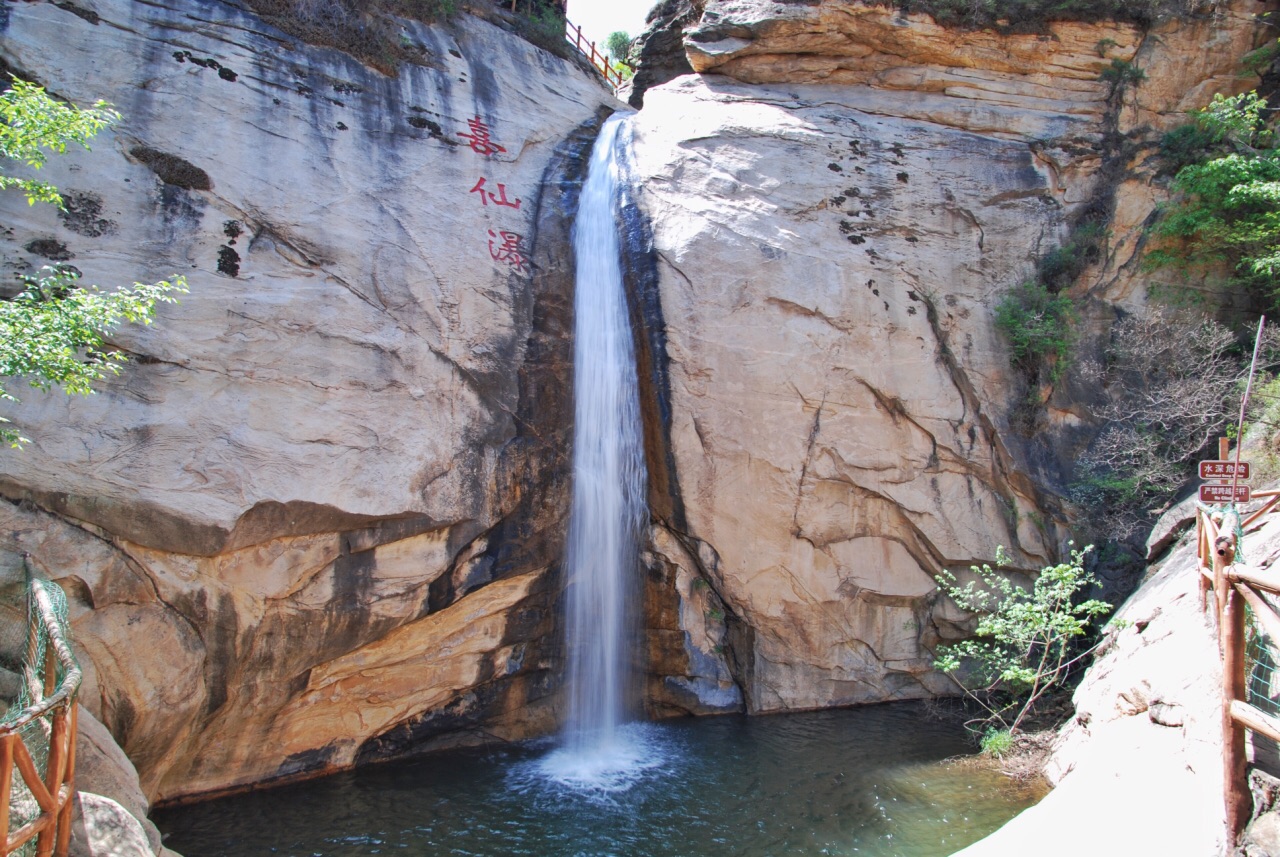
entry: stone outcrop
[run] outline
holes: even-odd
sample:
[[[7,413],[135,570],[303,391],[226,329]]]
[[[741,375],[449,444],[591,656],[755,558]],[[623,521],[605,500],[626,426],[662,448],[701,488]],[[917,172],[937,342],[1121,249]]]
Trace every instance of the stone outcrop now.
[[[631,106],[637,109],[643,108],[644,93],[650,88],[666,83],[675,78],[694,71],[685,53],[683,41],[685,29],[700,20],[706,0],[664,0],[653,7],[648,15],[645,32],[638,36],[633,52],[634,60],[637,64],[636,72],[630,83],[631,90],[628,100]]]
[[[955,857],[1011,857],[1033,848],[1040,855],[1070,855],[1095,846],[1104,831],[1109,852],[1215,855],[1225,854],[1225,821],[1222,797],[1221,666],[1212,607],[1204,612],[1199,604],[1194,529],[1151,570],[1152,576],[1115,616],[1126,625],[1109,633],[1074,696],[1076,713],[1059,733],[1046,773],[1056,788],[1038,805],[1025,811],[993,835],[958,853]],[[1249,529],[1244,540],[1250,563],[1267,570],[1280,558],[1280,517],[1273,515]],[[1246,848],[1274,843],[1275,817],[1263,816]],[[1260,745],[1251,747],[1251,760],[1275,770],[1274,751]],[[1057,831],[1047,839],[1044,830]]]
[[[83,794],[110,801],[135,819],[151,854],[159,855],[162,850],[161,836],[157,828],[148,818],[149,802],[141,787],[135,767],[104,726],[82,706],[78,714],[75,781],[77,789]],[[82,842],[88,853],[112,853],[92,850],[89,833],[98,826],[93,818],[94,808],[103,806],[90,800],[79,802],[76,811],[80,817],[73,826],[73,844]],[[111,826],[132,829],[132,824],[122,821]],[[111,806],[107,806],[109,820],[117,815]]]
[[[34,441],[0,460],[0,570],[16,576],[22,550],[67,590],[86,683],[82,698],[136,762],[146,797],[156,801],[322,771],[415,748],[544,732],[552,728],[559,647],[554,608],[567,476],[572,268],[566,242],[585,154],[602,114],[619,106],[599,79],[468,14],[436,27],[405,22],[398,37],[425,58],[388,77],[339,52],[309,47],[260,21],[242,2],[92,3],[25,3],[0,9],[0,54],[8,67],[81,104],[109,98],[125,118],[94,141],[93,151],[53,159],[45,173],[68,201],[64,212],[7,197],[0,251],[6,279],[60,257],[103,286],[184,274],[191,291],[147,328],[123,327],[112,340],[135,359],[96,396],[81,399],[15,388],[22,402],[5,410]]]
[[[653,221],[653,254],[666,329],[671,498],[654,506],[725,606],[725,652],[751,711],[810,708],[946,692],[951,685],[931,669],[933,647],[965,633],[965,617],[937,592],[934,576],[990,558],[997,543],[1011,547],[1017,566],[1030,570],[1057,556],[1066,537],[1065,464],[1090,436],[1084,413],[1062,390],[1029,391],[1010,369],[1006,344],[993,326],[994,307],[1085,214],[1119,212],[1112,247],[1078,287],[1098,336],[1119,307],[1140,308],[1143,300],[1113,274],[1132,262],[1138,230],[1161,193],[1139,166],[1163,131],[1216,91],[1246,88],[1238,58],[1261,38],[1252,4],[1226,2],[1202,18],[1170,21],[1147,33],[1123,23],[1053,23],[1040,35],[945,29],[928,17],[855,2],[788,3],[709,0],[698,24],[684,31],[687,56],[696,72],[647,91],[635,131],[635,166],[641,206]],[[1029,438],[1008,417],[1020,400],[1033,393],[1050,403],[1041,431]],[[1160,82],[1120,88],[1101,76],[1113,61],[1134,63]]]

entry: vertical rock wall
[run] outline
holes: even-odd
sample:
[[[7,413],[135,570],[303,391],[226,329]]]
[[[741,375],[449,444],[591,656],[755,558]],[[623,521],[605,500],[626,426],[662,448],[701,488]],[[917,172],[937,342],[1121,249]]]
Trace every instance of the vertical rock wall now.
[[[1008,546],[1019,568],[1034,569],[1057,556],[1068,533],[1063,466],[1089,435],[1076,391],[1029,391],[1049,403],[1047,417],[1030,437],[1007,417],[1028,390],[1009,368],[1007,347],[994,326],[994,308],[1008,289],[1034,274],[1035,260],[1063,243],[1075,218],[1095,206],[1117,223],[1103,261],[1075,288],[1088,305],[1092,336],[1101,336],[1119,307],[1142,308],[1136,249],[1142,224],[1160,197],[1148,159],[1160,134],[1216,92],[1249,88],[1238,59],[1262,38],[1254,3],[1219,3],[1148,30],[1120,23],[1052,23],[1039,33],[948,30],[927,17],[844,0],[803,3],[709,0],[699,20],[685,30],[684,49],[695,73],[647,90],[635,131],[641,207],[649,213],[665,329],[676,498],[654,508],[682,546],[668,561],[690,563],[724,605],[725,637],[703,651],[723,654],[752,711],[821,707],[946,692],[950,683],[931,669],[933,647],[964,633],[964,617],[936,591],[935,575],[992,559],[997,544]],[[1117,87],[1102,75],[1113,61],[1136,64],[1148,77],[1136,88]]]
[[[7,3],[0,11],[0,56],[14,70],[81,104],[104,97],[125,116],[87,152],[55,159],[45,172],[68,200],[65,213],[5,196],[0,261],[7,279],[58,258],[104,286],[185,274],[192,290],[148,328],[124,327],[112,340],[135,359],[90,399],[15,389],[22,402],[5,410],[34,442],[0,458],[0,570],[14,579],[23,550],[67,589],[87,681],[82,700],[108,726],[136,764],[149,798],[164,800],[340,767],[417,748],[524,735],[552,728],[559,647],[554,608],[568,473],[572,261],[564,254],[585,152],[603,113],[620,106],[591,74],[468,14],[433,28],[407,21],[395,36],[425,59],[390,78],[339,52],[309,47],[265,24],[239,2]]]

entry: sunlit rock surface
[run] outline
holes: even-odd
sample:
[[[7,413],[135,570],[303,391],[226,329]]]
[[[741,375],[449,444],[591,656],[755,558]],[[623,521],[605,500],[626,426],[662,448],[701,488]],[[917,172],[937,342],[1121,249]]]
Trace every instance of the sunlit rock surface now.
[[[1146,34],[1130,24],[1051,24],[1043,34],[1014,35],[940,28],[931,18],[853,2],[789,3],[709,1],[699,23],[685,30],[685,49],[695,71],[646,92],[636,127],[636,167],[641,206],[650,213],[666,330],[671,404],[670,443],[678,482],[668,524],[702,545],[700,567],[727,608],[727,650],[751,711],[809,708],[938,693],[949,685],[930,668],[935,644],[964,633],[964,617],[936,590],[935,575],[989,559],[1002,543],[1025,570],[1055,558],[1067,536],[1064,469],[1088,436],[1071,391],[1027,391],[1010,369],[1007,345],[994,327],[994,309],[1009,288],[1034,275],[1035,261],[1064,242],[1074,219],[1087,211],[1116,212],[1113,248],[1077,287],[1092,334],[1102,335],[1118,304],[1140,311],[1145,302],[1134,254],[1141,226],[1161,198],[1150,157],[1161,132],[1218,91],[1248,88],[1238,60],[1261,37],[1250,3],[1224,3],[1192,21],[1171,21]],[[1152,82],[1118,89],[1099,77],[1114,59],[1146,68]],[[1008,415],[1027,394],[1047,402],[1047,415],[1032,433]]]
[[[337,767],[414,748],[545,732],[556,722],[549,701],[559,643],[553,619],[568,461],[571,300],[567,238],[578,149],[588,145],[602,108],[620,106],[593,75],[471,15],[436,28],[407,23],[397,38],[422,50],[428,61],[389,78],[336,51],[308,47],[258,20],[242,2],[92,3],[23,3],[0,8],[0,54],[12,69],[81,104],[108,98],[125,118],[94,141],[93,151],[56,158],[45,172],[69,201],[66,214],[6,195],[0,257],[6,280],[60,257],[103,286],[184,274],[192,287],[179,306],[161,308],[153,328],[125,327],[113,340],[136,358],[94,398],[16,390],[22,404],[4,409],[34,442],[0,458],[5,571],[16,574],[22,549],[69,592],[75,638],[87,672],[83,702],[109,727],[137,765],[147,796],[158,800]]]
[[[1104,830],[1110,851],[1197,855],[1225,855],[1225,821],[1222,794],[1221,663],[1211,607],[1202,611],[1197,586],[1198,575],[1193,530],[1116,615],[1127,627],[1111,631],[1074,696],[1076,714],[1060,733],[1046,772],[1056,787],[1040,804],[1022,813],[998,832],[959,853],[956,857],[1012,857],[1030,850],[1048,856],[1079,854]],[[1280,518],[1245,533],[1251,562],[1265,570],[1280,556]],[[1087,825],[1073,823],[1084,815],[1090,819]],[[1044,837],[1044,830],[1058,831],[1054,837]]]

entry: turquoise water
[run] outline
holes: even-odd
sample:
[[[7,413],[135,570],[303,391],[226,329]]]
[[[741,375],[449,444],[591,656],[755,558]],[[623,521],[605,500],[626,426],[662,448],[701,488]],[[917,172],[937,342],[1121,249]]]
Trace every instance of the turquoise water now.
[[[188,857],[353,857],[357,855],[484,855],[667,857],[810,855],[858,855],[866,857],[944,857],[992,831],[1038,798],[995,772],[942,760],[974,751],[955,715],[943,716],[919,703],[897,703],[851,709],[764,717],[717,717],[630,726],[650,763],[627,791],[578,791],[546,775],[542,762],[553,748],[549,742],[534,742],[492,750],[442,753],[414,761],[390,763],[306,783],[156,813],[166,844]]]

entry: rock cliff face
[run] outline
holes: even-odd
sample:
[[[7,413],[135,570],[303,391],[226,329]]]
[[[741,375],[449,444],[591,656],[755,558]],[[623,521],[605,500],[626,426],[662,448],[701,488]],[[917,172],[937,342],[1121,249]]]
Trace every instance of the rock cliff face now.
[[[238,2],[96,3],[26,3],[0,8],[0,52],[10,68],[81,104],[107,97],[126,118],[87,152],[56,159],[46,172],[68,200],[65,213],[6,197],[1,250],[6,279],[60,257],[103,286],[185,273],[192,291],[148,328],[124,328],[114,342],[135,356],[121,377],[87,400],[20,390],[21,405],[6,410],[35,442],[0,459],[0,568],[16,575],[22,550],[68,591],[87,680],[83,701],[121,741],[153,801],[336,767],[413,748],[550,730],[559,641],[554,620],[567,472],[572,272],[567,239],[585,152],[602,113],[619,106],[591,75],[467,14],[441,27],[406,24],[400,36],[427,58],[389,78],[337,52],[307,47],[263,23]]]
[[[572,268],[568,235],[586,150],[603,114],[620,106],[592,76],[471,15],[434,28],[406,22],[398,38],[425,62],[390,78],[338,52],[308,47],[257,19],[242,2],[82,0],[0,5],[0,59],[77,103],[107,97],[125,114],[122,125],[47,170],[68,201],[65,213],[4,198],[0,258],[7,278],[58,258],[102,285],[187,274],[192,292],[148,329],[124,328],[114,341],[137,359],[92,399],[28,393],[6,410],[35,442],[0,459],[0,572],[14,580],[24,550],[68,591],[88,680],[83,698],[135,761],[147,798],[164,801],[441,746],[548,732],[557,720],[559,562],[567,503]],[[1027,569],[1052,559],[1066,535],[1058,455],[1069,456],[1081,418],[1060,391],[1036,391],[1050,406],[1041,435],[1020,436],[1006,416],[1021,391],[992,322],[993,307],[1087,208],[1103,206],[1115,222],[1107,252],[1079,286],[1095,328],[1143,301],[1135,259],[1141,225],[1160,196],[1145,163],[1155,134],[1215,92],[1247,87],[1236,61],[1260,37],[1243,0],[1144,32],[1122,24],[1054,24],[1041,36],[949,31],[925,17],[852,2],[672,2],[654,19],[683,36],[689,73],[642,93],[623,217],[641,363],[653,524],[644,562],[646,706],[653,715],[822,707],[948,692],[930,665],[935,644],[965,634],[966,618],[936,592],[934,574],[989,559],[1002,542]],[[1146,69],[1147,82],[1119,90],[1099,77],[1113,59]],[[685,70],[670,57],[654,82]]]
[[[1194,20],[1172,21],[1146,33],[1129,24],[1054,23],[1036,35],[948,30],[927,17],[854,2],[793,3],[709,0],[699,22],[685,29],[684,47],[696,72],[645,92],[634,138],[641,204],[652,216],[655,263],[667,328],[673,471],[666,524],[680,535],[686,554],[725,604],[728,655],[751,711],[808,708],[941,693],[948,682],[931,670],[932,647],[963,632],[963,618],[935,591],[934,576],[944,568],[961,572],[1005,544],[1025,569],[1039,566],[1059,552],[1067,518],[1055,499],[1064,478],[1057,459],[1071,457],[1081,414],[1048,389],[1049,417],[1036,437],[1022,436],[1006,416],[1023,392],[993,323],[994,307],[1009,288],[1033,274],[1036,259],[1061,244],[1074,220],[1091,207],[1115,218],[1112,245],[1078,288],[1099,331],[1120,306],[1141,309],[1134,249],[1159,193],[1143,165],[1159,133],[1216,92],[1246,88],[1237,61],[1259,39],[1253,4],[1223,3]],[[1101,76],[1114,59],[1146,69],[1150,83],[1119,89]]]

